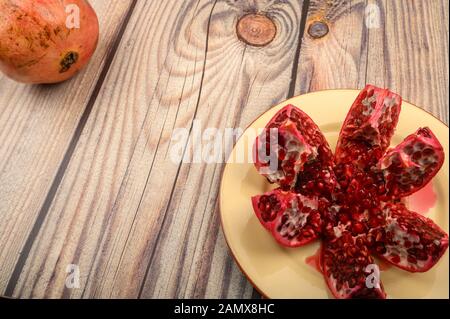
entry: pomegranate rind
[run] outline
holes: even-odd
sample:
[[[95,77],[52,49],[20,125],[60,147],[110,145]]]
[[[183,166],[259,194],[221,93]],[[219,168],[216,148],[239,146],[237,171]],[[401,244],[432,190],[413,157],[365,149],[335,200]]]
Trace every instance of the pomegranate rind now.
[[[299,172],[297,176],[297,182],[295,186],[295,191],[307,196],[320,196],[331,200],[331,194],[335,191],[338,186],[337,180],[333,170],[334,164],[334,158],[330,147],[325,137],[315,122],[304,112],[297,108],[293,107],[292,114],[297,118],[296,122],[297,128],[308,143],[312,146],[315,151],[316,156],[308,161]]]
[[[401,110],[402,98],[398,95],[386,89],[382,89],[368,84],[360,93],[350,109],[345,120],[340,133],[335,153],[335,164],[348,163],[352,163],[356,164],[363,169],[367,169],[379,159],[388,148],[398,122],[399,116]]]
[[[375,237],[374,252],[381,258],[401,269],[411,272],[425,272],[435,266],[446,251],[448,247],[448,235],[436,224],[431,219],[412,211],[408,210],[404,204],[393,204],[389,203],[384,205],[383,212],[385,216],[385,223],[381,228],[372,230],[373,237]]]
[[[305,196],[316,196],[323,195],[329,197],[336,187],[337,183],[333,170],[333,155],[328,143],[319,128],[308,115],[298,108],[292,105],[287,105],[272,118],[262,133],[256,140],[253,153],[255,166],[259,173],[267,178],[270,183],[276,183],[286,190],[294,189]],[[276,169],[273,164],[275,154],[277,162]],[[272,137],[278,132],[278,141]],[[296,154],[289,158],[288,154]],[[273,128],[278,130],[273,132]]]
[[[279,189],[252,198],[252,203],[254,211],[259,220],[265,229],[269,231],[277,242],[281,245],[287,247],[298,247],[303,246],[317,239],[321,235],[322,222],[320,214],[318,210],[319,202],[317,197],[308,197],[288,191]]]
[[[279,190],[274,191],[270,192],[260,195],[252,197],[252,205],[255,213],[261,223],[267,230],[271,231],[276,217],[287,209],[288,203],[296,197],[295,193]],[[272,218],[268,217],[265,217],[264,211],[260,207],[261,202],[263,197],[269,197],[272,195],[276,199],[276,203],[279,204],[279,209],[277,210],[273,208],[273,205],[270,205],[270,212],[269,214],[273,216]]]
[[[388,151],[380,160],[376,170],[382,172],[386,183],[387,195],[391,197],[399,198],[411,195],[426,186],[438,172],[443,165],[445,158],[444,150],[438,139],[429,128],[420,128],[417,132],[407,137],[403,142],[393,149]]]
[[[280,110],[271,120],[263,131],[261,135],[257,137],[254,147],[254,160],[255,166],[259,173],[267,178],[270,183],[275,183],[279,185],[284,189],[292,189],[296,183],[297,175],[307,161],[316,156],[317,150],[309,145],[305,140],[305,137],[297,130],[297,124],[293,121],[291,117],[293,106],[289,105]]]

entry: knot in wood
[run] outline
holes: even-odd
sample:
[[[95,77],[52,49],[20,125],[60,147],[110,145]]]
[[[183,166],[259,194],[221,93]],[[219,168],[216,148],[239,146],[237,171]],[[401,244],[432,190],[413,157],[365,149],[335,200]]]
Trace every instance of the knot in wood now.
[[[237,35],[239,39],[247,44],[254,46],[260,47],[265,46],[272,42],[276,35],[277,29],[275,24],[268,16],[261,14],[250,13],[240,18],[237,24]]]
[[[325,22],[321,21],[316,21],[311,24],[310,25],[308,29],[308,33],[311,37],[316,39],[321,38],[328,34],[329,30],[329,28],[327,24]]]

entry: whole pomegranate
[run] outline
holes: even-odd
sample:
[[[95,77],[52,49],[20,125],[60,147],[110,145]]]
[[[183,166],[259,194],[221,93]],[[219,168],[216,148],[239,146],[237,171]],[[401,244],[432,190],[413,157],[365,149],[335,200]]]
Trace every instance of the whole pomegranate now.
[[[70,78],[85,66],[95,51],[98,42],[99,28],[98,20],[95,12],[88,2],[84,0],[0,0],[0,70],[16,81],[27,83],[55,83],[64,81]]]

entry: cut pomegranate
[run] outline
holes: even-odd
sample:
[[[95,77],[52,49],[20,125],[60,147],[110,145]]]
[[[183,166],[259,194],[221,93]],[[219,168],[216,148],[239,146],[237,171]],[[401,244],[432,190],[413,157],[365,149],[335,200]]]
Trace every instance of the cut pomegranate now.
[[[417,191],[429,183],[443,165],[444,153],[442,146],[429,128],[421,128],[394,149],[387,151],[399,118],[402,101],[401,97],[387,90],[368,85],[359,95],[348,114],[340,134],[334,158],[322,133],[308,116],[293,106],[287,106],[274,117],[256,143],[256,167],[270,182],[279,184],[282,188],[252,199],[255,212],[262,224],[281,245],[289,247],[302,246],[319,237],[323,239],[320,261],[326,283],[336,298],[387,298],[379,277],[379,270],[371,254],[377,255],[384,261],[411,272],[424,272],[434,266],[445,252],[448,246],[448,235],[431,220],[407,209],[400,199]],[[274,168],[263,162],[267,152],[275,155]]]
[[[402,100],[400,96],[387,90],[368,85],[358,96],[350,110],[344,123],[339,137],[335,154],[335,160],[336,164],[347,163],[352,163],[364,169],[369,167],[377,162],[389,146],[392,137],[397,124],[401,108]]]
[[[259,173],[266,177],[270,182],[279,184],[285,190],[291,189],[297,184],[300,193],[307,195],[318,195],[326,192],[331,193],[336,183],[332,169],[333,159],[331,150],[325,138],[315,123],[304,112],[292,105],[288,105],[279,111],[271,120],[261,135],[257,139],[255,145],[255,165]]]
[[[411,272],[425,272],[435,265],[445,252],[448,246],[448,235],[438,226],[431,220],[417,213],[408,210],[403,203],[395,204],[390,203],[384,205],[383,209],[384,221],[383,226],[371,230],[368,236],[372,237],[374,252],[382,258],[398,267]]]
[[[329,241],[327,239],[322,246],[322,255],[321,259],[323,272],[327,285],[335,297],[341,299],[366,298],[373,298],[382,299],[386,298],[380,278],[371,272],[369,265],[376,267],[374,260],[370,255],[369,249],[364,245],[363,240],[359,241],[357,237],[352,236],[350,232],[344,232],[334,239]]]
[[[399,145],[395,148],[387,152],[380,160],[378,164],[377,170],[381,171],[385,179],[387,192],[387,196],[398,198],[407,196],[417,191],[425,186],[435,176],[442,166],[444,162],[444,153],[443,148],[435,136],[429,128],[421,128],[416,133],[409,136]]]
[[[322,224],[321,216],[318,210],[319,206],[319,200],[315,197],[308,197],[288,191],[279,189],[260,196],[256,196],[252,198],[253,208],[258,218],[264,227],[272,233],[277,242],[286,247],[298,247],[306,244],[314,240],[320,236]]]

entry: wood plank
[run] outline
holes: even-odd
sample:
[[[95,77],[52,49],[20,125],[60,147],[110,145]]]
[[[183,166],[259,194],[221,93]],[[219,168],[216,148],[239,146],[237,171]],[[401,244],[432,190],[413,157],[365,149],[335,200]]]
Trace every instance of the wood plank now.
[[[311,1],[305,35],[299,61],[299,71],[297,75],[297,85],[295,91],[296,95],[319,90],[345,88],[356,88],[364,86],[367,61],[367,44],[368,32],[364,25],[366,1],[362,0],[354,1]],[[310,35],[310,29],[316,22],[328,27],[328,33],[321,37],[314,37]]]
[[[219,228],[217,196],[222,164],[178,164],[170,161],[167,154],[171,145],[171,135],[175,128],[191,128],[194,118],[201,120],[203,127],[244,127],[259,114],[285,98],[289,92],[292,71],[300,36],[302,10],[300,1],[139,1],[130,22],[109,74],[96,102],[79,144],[14,291],[16,297],[157,297],[253,297],[253,290],[231,258]],[[273,42],[264,48],[251,47],[238,40],[235,33],[237,18],[249,11],[267,11],[278,26],[278,34]],[[67,264],[78,264],[81,276],[80,289],[65,289],[66,268]]]
[[[325,37],[316,39],[306,34],[300,56],[296,90],[296,94],[331,88],[362,88],[367,83],[390,88],[402,95],[404,99],[425,109],[448,124],[449,97],[448,66],[448,2],[443,0],[419,1],[410,1],[406,0],[392,1],[370,0],[366,1],[311,1],[307,28],[316,21],[322,21],[328,25],[330,30]]]
[[[112,57],[110,51],[119,30],[122,21],[130,5],[130,1],[116,1],[111,4],[102,0],[96,0],[92,3],[99,17],[102,33],[97,51],[87,68],[72,80],[59,85],[41,86],[20,85],[0,75],[0,216],[0,294],[3,294],[26,243],[32,243],[33,227],[39,219],[38,215],[71,142],[90,99],[94,99],[96,84],[108,59]]]
[[[448,39],[449,35],[448,26],[449,22],[448,7],[448,1],[442,0],[420,1],[386,1],[378,2],[381,10],[381,29],[372,29],[370,34],[368,80],[391,88],[401,94],[404,99],[430,112],[447,124],[449,123],[449,80]],[[377,74],[383,73],[382,78]]]

